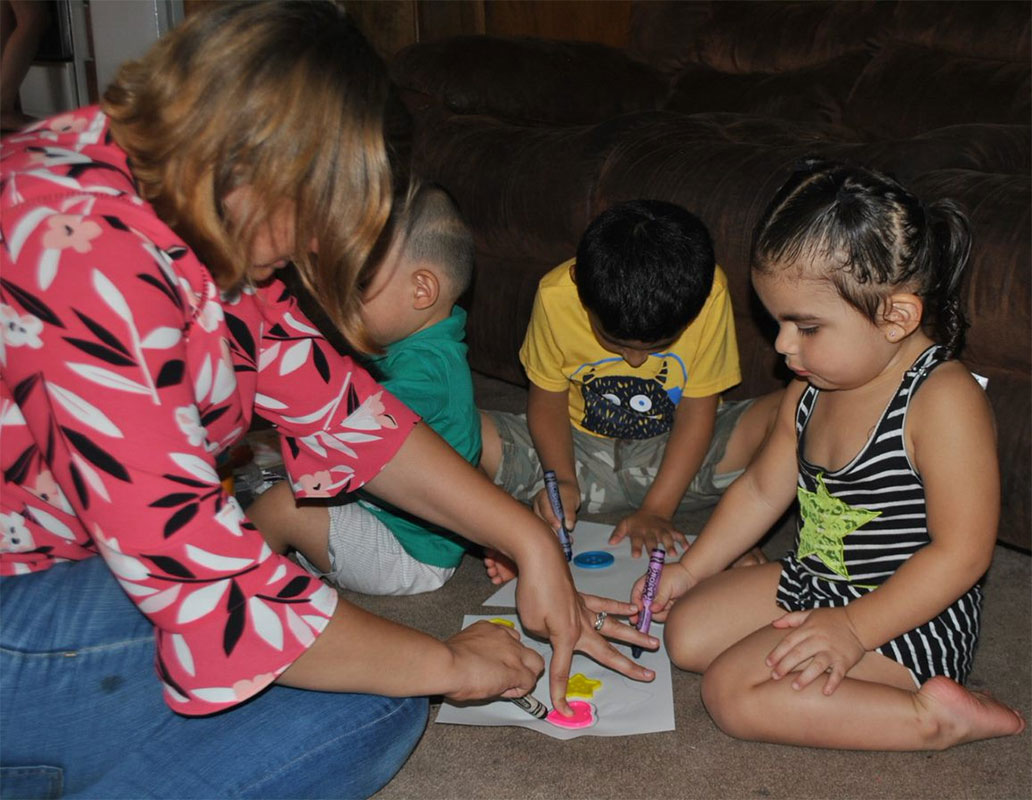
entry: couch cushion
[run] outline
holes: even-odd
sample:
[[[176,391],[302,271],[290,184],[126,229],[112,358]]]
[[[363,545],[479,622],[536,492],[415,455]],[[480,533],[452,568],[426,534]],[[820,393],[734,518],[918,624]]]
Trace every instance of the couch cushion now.
[[[730,0],[713,3],[712,17],[699,31],[696,47],[699,61],[725,72],[783,72],[826,62],[841,55],[869,49],[881,33],[895,6],[890,3],[824,2],[758,2]]]
[[[833,58],[829,61],[781,73],[725,73],[703,65],[688,65],[676,76],[665,109],[689,113],[712,111],[743,112],[802,122],[809,121],[825,124],[840,125],[843,120],[843,101],[871,57],[866,52],[861,51]]]
[[[974,122],[1028,125],[1032,111],[1029,63],[957,56],[920,46],[892,41],[884,46],[862,73],[847,102],[845,117],[847,124],[876,138],[901,138],[949,125]]]
[[[940,128],[906,139],[881,140],[860,145],[850,144],[829,147],[823,152],[826,157],[855,161],[888,173],[907,184],[916,177],[931,171],[946,169],[959,169],[979,172],[1026,175],[1032,170],[1032,127],[1025,125],[964,124]]]
[[[597,43],[483,36],[465,36],[413,45],[401,51],[391,63],[391,76],[410,100],[415,92],[458,114],[484,114],[524,123],[578,124],[598,122],[623,113],[658,107],[666,93],[666,83],[654,70],[627,57],[622,51]]]
[[[920,2],[900,2],[896,7],[892,28],[892,38],[898,41],[930,47],[956,54],[1028,63],[1030,56],[1030,22],[1032,18],[1028,3],[1011,0],[981,0],[977,2],[937,1],[924,0]]]

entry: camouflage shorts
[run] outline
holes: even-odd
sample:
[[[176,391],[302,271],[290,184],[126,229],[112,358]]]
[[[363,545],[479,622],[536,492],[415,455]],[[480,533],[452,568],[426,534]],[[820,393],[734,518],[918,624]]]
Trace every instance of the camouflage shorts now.
[[[659,469],[669,434],[641,440],[601,438],[574,428],[572,432],[577,477],[581,492],[581,511],[592,514],[627,511],[639,508]],[[526,415],[495,411],[485,411],[496,427],[502,443],[502,455],[494,482],[522,502],[529,502],[543,487],[543,472],[526,423]],[[726,488],[743,471],[716,475],[715,467],[723,457],[731,434],[742,414],[753,401],[725,401],[718,409],[713,437],[703,462],[681,501],[678,511],[690,511],[715,505]]]

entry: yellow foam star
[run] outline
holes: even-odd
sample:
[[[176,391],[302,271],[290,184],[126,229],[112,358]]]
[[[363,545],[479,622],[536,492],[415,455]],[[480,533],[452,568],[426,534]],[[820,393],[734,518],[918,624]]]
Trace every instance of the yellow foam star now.
[[[567,697],[576,697],[588,699],[592,698],[596,690],[603,685],[601,680],[592,679],[587,677],[581,673],[576,673],[568,679]]]
[[[830,494],[823,480],[823,474],[817,474],[817,492],[809,492],[799,486],[797,492],[803,524],[800,531],[797,557],[801,559],[814,554],[830,569],[848,580],[850,576],[844,560],[844,538],[851,533],[881,514],[881,512],[852,507]]]

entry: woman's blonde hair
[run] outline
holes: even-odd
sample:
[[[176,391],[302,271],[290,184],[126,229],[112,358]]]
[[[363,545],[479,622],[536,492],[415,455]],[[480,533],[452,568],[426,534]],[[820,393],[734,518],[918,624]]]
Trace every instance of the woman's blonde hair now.
[[[293,259],[305,284],[344,333],[360,341],[366,338],[358,320],[356,282],[390,212],[392,189],[391,171],[383,138],[383,116],[388,84],[383,64],[342,10],[331,1],[217,2],[206,4],[160,41],[141,59],[124,65],[104,95],[103,109],[110,118],[113,138],[126,151],[142,193],[163,220],[191,246],[222,288],[233,288],[245,279],[253,237],[276,212],[293,212],[295,231]],[[221,207],[229,191],[246,185],[251,201],[240,224],[230,226]],[[312,241],[318,244],[317,256],[308,251]]]

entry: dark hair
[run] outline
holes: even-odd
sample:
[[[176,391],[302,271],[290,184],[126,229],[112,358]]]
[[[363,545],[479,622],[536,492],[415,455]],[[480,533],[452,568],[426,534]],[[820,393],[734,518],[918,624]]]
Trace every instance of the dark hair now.
[[[404,221],[404,229],[396,234],[404,236],[402,251],[408,260],[428,262],[440,268],[449,281],[456,298],[468,287],[472,279],[475,257],[475,247],[472,233],[451,196],[440,186],[430,183],[416,185],[410,192],[408,201],[398,211]]]
[[[583,306],[595,315],[604,333],[612,338],[628,341],[654,342],[675,336],[699,314],[711,290],[715,271],[715,260],[710,236],[704,224],[681,206],[657,200],[635,200],[614,205],[592,221],[581,238],[577,251],[575,275],[578,294]]]
[[[962,346],[966,323],[959,295],[960,281],[969,259],[971,240],[968,218],[950,199],[925,205],[892,178],[880,172],[845,163],[809,159],[803,162],[778,191],[757,225],[752,246],[752,269],[764,275],[790,267],[822,269],[841,297],[874,322],[879,321],[886,295],[903,288],[923,298],[925,314],[923,321],[932,336],[955,354]]]

